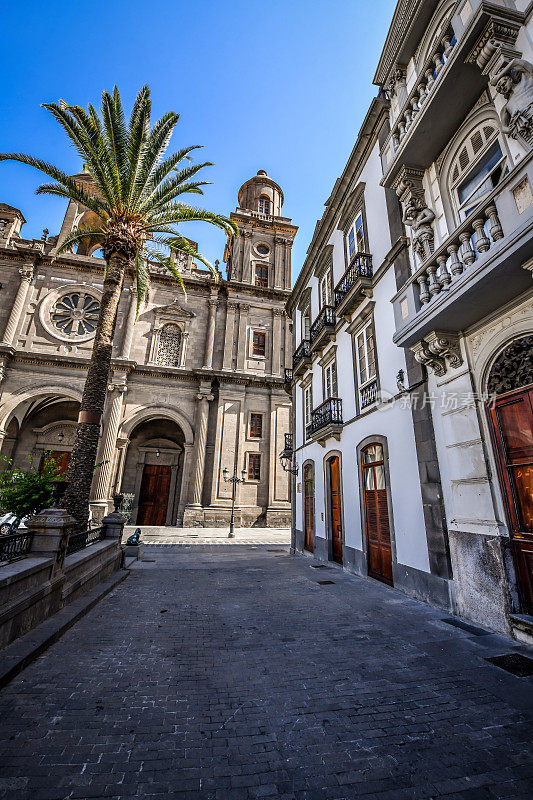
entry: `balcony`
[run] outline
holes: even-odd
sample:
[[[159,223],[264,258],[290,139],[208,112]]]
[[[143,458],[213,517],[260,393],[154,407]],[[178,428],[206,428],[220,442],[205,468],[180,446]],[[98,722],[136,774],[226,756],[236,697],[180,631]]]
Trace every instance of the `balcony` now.
[[[307,441],[313,440],[319,442],[323,447],[328,438],[333,438],[339,439],[343,424],[342,413],[342,400],[338,398],[329,398],[318,407],[312,411],[311,417],[311,421],[306,427],[305,432]]]
[[[374,379],[359,389],[360,405],[361,412],[366,409],[375,404],[378,398],[378,386],[377,379]]]
[[[291,369],[286,368],[284,371],[284,380],[286,384],[291,384],[293,380],[293,370]]]
[[[311,351],[309,339],[304,339],[293,354],[293,379],[304,374],[308,366],[311,362]]]
[[[282,453],[292,457],[293,447],[293,433],[285,433],[284,438],[284,448]]]
[[[382,155],[384,175],[382,184],[392,189],[402,165],[412,165],[424,170],[430,167],[453,137],[459,126],[488,84],[488,76],[476,61],[474,54],[476,46],[485,31],[490,39],[491,24],[507,30],[509,36],[517,34],[524,15],[514,9],[502,7],[479,0],[470,0],[473,11],[463,24],[459,15],[454,18],[454,28],[445,31],[419,72],[415,83],[403,105],[382,148]],[[482,61],[483,53],[478,58]]]
[[[312,351],[320,351],[330,339],[334,337],[335,333],[336,319],[335,310],[334,306],[327,305],[323,307],[321,311],[311,326],[310,331],[310,343]]]
[[[364,295],[365,290],[370,289],[372,276],[372,256],[364,253],[356,253],[352,259],[348,268],[335,288],[334,295],[335,311],[338,316],[346,315],[352,312]]]
[[[438,352],[444,345],[438,342],[436,332],[455,334],[472,326],[531,288],[533,249],[533,153],[530,153],[506,176],[494,190],[448,238],[424,262],[396,295],[392,298],[396,324],[395,342],[400,346],[418,348],[417,358],[430,366],[434,366],[423,360],[423,348],[438,356],[442,355],[447,363],[451,357],[450,353]]]

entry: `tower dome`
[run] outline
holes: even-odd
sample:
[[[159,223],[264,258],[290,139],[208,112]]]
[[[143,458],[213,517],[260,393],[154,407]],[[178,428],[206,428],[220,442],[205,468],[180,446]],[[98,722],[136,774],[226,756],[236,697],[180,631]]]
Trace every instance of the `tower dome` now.
[[[245,182],[241,187],[238,194],[238,202],[240,208],[264,214],[267,216],[280,216],[284,199],[283,192],[280,186],[268,176],[266,170],[259,170],[255,176]]]

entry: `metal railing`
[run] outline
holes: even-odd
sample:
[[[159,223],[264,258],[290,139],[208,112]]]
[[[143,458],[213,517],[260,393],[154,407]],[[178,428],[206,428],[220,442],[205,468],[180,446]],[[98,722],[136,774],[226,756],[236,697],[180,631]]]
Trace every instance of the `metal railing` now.
[[[334,302],[336,307],[340,304],[359,278],[372,278],[373,271],[372,268],[372,256],[365,253],[356,253],[352,259],[348,268],[335,288],[334,293]]]
[[[310,331],[310,341],[312,345],[326,327],[334,328],[336,323],[335,310],[333,306],[328,305],[323,307],[321,311],[311,326]]]
[[[20,559],[26,556],[29,552],[31,547],[33,536],[33,532],[27,532],[25,533],[15,533],[0,537],[0,564],[4,565]]]
[[[370,383],[360,389],[360,401],[361,409],[364,409],[373,404],[377,399],[378,389],[377,378]]]
[[[285,433],[285,443],[284,450],[287,451],[292,451],[293,449],[293,434],[291,433]]]
[[[293,370],[291,369],[286,368],[284,371],[284,379],[286,383],[291,383],[293,379]]]
[[[342,400],[338,398],[329,398],[312,411],[310,424],[306,426],[306,438],[310,438],[314,433],[331,424],[343,425],[342,410]]]
[[[306,358],[310,358],[311,354],[310,347],[310,343],[308,339],[304,339],[300,344],[294,353],[293,358],[293,370],[296,369],[297,365],[302,359]]]
[[[105,538],[105,526],[101,526],[78,533],[70,535],[66,553],[68,555],[79,551]]]

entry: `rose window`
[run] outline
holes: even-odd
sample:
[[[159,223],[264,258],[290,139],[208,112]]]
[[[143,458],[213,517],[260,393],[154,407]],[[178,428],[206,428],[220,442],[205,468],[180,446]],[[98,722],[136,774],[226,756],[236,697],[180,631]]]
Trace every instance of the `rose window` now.
[[[95,332],[98,320],[100,305],[99,301],[89,294],[79,291],[64,295],[57,300],[51,310],[50,316],[52,324],[59,332],[68,337],[89,336]]]

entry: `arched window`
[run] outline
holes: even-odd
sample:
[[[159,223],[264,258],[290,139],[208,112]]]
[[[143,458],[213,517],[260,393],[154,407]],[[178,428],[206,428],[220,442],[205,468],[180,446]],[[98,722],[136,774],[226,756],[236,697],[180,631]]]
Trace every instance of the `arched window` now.
[[[180,366],[182,337],[180,327],[172,322],[164,325],[160,333],[156,359],[156,363],[160,365],[171,366],[175,367]]]
[[[506,154],[498,135],[498,126],[495,120],[490,118],[482,121],[459,141],[455,148],[448,172],[447,189],[458,222],[463,221],[494,189],[508,171],[508,162]]]
[[[270,200],[267,195],[262,195],[259,199],[259,213],[270,214],[271,212],[271,205]]]

